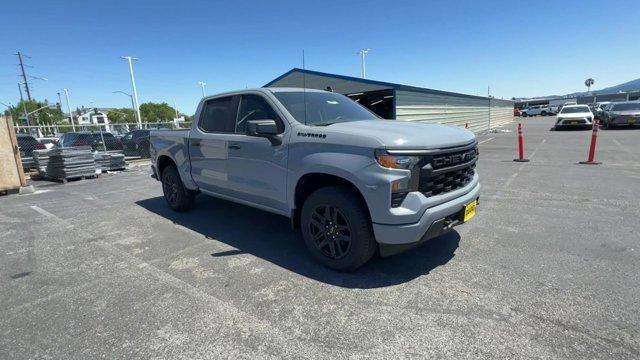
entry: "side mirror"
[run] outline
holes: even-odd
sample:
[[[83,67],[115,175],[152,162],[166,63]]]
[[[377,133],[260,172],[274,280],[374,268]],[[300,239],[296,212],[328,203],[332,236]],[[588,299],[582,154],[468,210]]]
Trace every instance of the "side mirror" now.
[[[274,146],[282,143],[281,139],[277,136],[278,134],[278,128],[275,120],[268,119],[266,120],[251,120],[247,122],[246,131],[246,136],[262,137],[267,138]]]

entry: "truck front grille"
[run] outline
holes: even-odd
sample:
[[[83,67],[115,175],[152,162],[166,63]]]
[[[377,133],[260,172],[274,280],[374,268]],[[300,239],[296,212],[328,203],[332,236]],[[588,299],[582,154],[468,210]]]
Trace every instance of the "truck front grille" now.
[[[420,171],[420,177],[418,186],[418,190],[428,197],[447,193],[462,188],[471,182],[474,176],[477,157],[477,146],[461,150],[427,156]]]
[[[463,187],[470,183],[475,173],[475,163],[468,167],[461,169],[448,172],[433,176],[421,176],[419,187],[419,191],[421,192],[427,197],[443,194]]]

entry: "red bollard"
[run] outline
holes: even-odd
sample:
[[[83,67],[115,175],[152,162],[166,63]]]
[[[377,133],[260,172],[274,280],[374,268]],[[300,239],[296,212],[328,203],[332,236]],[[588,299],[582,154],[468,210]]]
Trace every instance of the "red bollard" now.
[[[518,153],[519,157],[518,158],[513,160],[513,161],[518,162],[529,162],[529,159],[525,159],[524,156],[524,141],[522,131],[522,124],[518,122]]]
[[[579,162],[581,164],[596,165],[601,163],[596,161],[595,160],[594,162],[597,139],[597,135],[599,127],[599,122],[600,121],[596,120],[593,126],[592,136],[591,139],[588,156],[588,160]]]

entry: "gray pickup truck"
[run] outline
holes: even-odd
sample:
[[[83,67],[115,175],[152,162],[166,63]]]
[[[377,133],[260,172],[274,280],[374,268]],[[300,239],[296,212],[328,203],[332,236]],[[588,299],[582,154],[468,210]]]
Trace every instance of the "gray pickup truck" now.
[[[459,127],[381,119],[369,110],[343,95],[326,91],[290,88],[261,88],[225,93],[204,98],[199,104],[190,130],[154,131],[149,135],[153,176],[161,182],[167,204],[178,212],[192,208],[196,194],[201,193],[251,206],[291,218],[293,228],[300,230],[307,248],[321,264],[336,270],[353,270],[364,264],[377,252],[384,256],[395,254],[446,232],[474,216],[479,196],[479,179],[475,169],[478,153],[475,134]]]

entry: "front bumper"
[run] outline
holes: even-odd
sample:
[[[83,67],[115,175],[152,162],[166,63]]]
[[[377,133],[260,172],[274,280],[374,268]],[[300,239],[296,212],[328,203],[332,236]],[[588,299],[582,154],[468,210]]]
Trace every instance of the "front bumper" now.
[[[464,194],[451,200],[426,209],[418,221],[414,223],[406,224],[385,224],[373,223],[373,230],[377,241],[381,246],[381,255],[388,255],[389,251],[382,251],[390,246],[401,246],[414,245],[440,235],[450,230],[453,227],[463,222],[457,220],[457,216],[463,210],[464,206],[479,198],[480,183],[477,183],[471,190]]]
[[[565,119],[561,119],[557,121],[556,126],[568,127],[572,126],[581,127],[590,126],[593,124],[593,120],[589,118],[567,118]]]
[[[629,126],[640,125],[640,117],[622,116],[617,116],[609,122],[610,125],[617,126]]]

